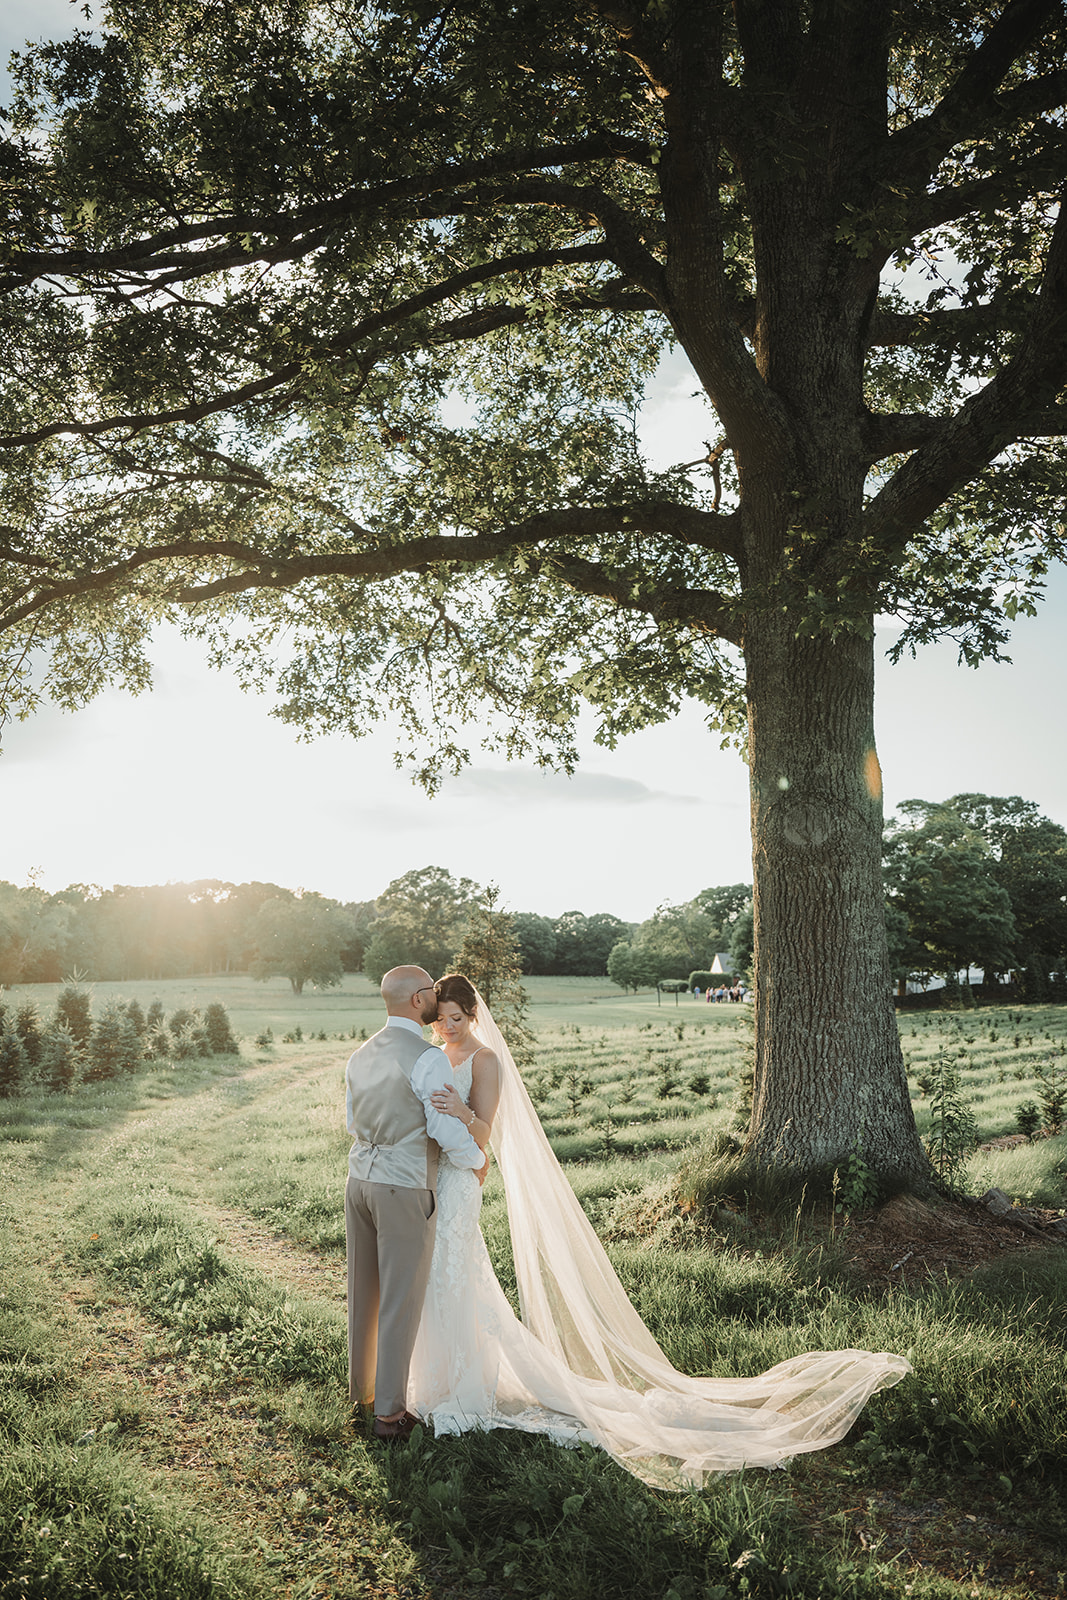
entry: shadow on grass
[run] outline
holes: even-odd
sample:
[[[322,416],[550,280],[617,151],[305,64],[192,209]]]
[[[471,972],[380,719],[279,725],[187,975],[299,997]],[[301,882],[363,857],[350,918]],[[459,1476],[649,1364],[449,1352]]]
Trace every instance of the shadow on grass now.
[[[54,1092],[36,1087],[18,1096],[0,1099],[0,1152],[5,1143],[36,1147],[35,1153],[41,1166],[57,1165],[104,1132],[115,1132],[126,1120],[149,1111],[166,1101],[190,1099],[220,1081],[238,1082],[254,1065],[246,1058],[232,1055],[201,1058],[173,1064],[150,1063],[135,1072],[99,1082],[81,1083],[70,1093]]]
[[[679,1495],[650,1491],[594,1447],[563,1449],[544,1438],[501,1430],[436,1440],[419,1430],[406,1447],[378,1450],[389,1501],[396,1506],[410,1537],[445,1574],[519,1593],[550,1594],[557,1600],[586,1600],[589,1595],[685,1600],[726,1600],[730,1597],[819,1596],[821,1600],[904,1594],[903,1578],[870,1557],[861,1573],[846,1559],[840,1546],[812,1536],[794,1509],[788,1474],[761,1472],[727,1475],[702,1491]]]

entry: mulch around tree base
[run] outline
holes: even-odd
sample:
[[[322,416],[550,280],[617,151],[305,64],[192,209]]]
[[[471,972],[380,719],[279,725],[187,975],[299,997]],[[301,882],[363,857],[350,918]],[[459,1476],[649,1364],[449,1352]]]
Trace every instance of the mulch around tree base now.
[[[849,1220],[839,1237],[845,1255],[858,1274],[874,1285],[920,1285],[935,1277],[957,1277],[1010,1255],[1050,1248],[1067,1248],[1067,1237],[1051,1228],[1065,1213],[1032,1209],[997,1218],[978,1200],[940,1198],[928,1200],[905,1194],[895,1196],[874,1212]]]

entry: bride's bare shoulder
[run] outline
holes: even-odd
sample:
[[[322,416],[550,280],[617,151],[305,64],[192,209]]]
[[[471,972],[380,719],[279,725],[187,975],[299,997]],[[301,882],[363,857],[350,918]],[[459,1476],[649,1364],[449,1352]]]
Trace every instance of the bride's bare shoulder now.
[[[499,1061],[495,1052],[487,1046],[481,1045],[476,1051],[472,1059],[472,1077],[477,1078],[488,1078],[492,1076],[495,1080],[499,1075]]]

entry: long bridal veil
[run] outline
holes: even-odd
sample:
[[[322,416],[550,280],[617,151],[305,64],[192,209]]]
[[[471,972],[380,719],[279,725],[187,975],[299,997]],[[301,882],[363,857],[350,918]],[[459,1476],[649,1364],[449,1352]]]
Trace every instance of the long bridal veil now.
[[[568,1411],[587,1435],[639,1478],[660,1488],[700,1487],[708,1476],[746,1466],[777,1466],[798,1453],[824,1448],[842,1439],[873,1392],[897,1382],[912,1370],[903,1356],[852,1350],[808,1353],[788,1360],[753,1378],[694,1378],[674,1369],[629,1300],[601,1244],[554,1155],[505,1040],[479,994],[475,1033],[495,1052],[501,1065],[501,1092],[491,1142],[504,1182],[523,1324],[552,1358],[552,1398],[545,1403],[558,1413],[563,1390]]]

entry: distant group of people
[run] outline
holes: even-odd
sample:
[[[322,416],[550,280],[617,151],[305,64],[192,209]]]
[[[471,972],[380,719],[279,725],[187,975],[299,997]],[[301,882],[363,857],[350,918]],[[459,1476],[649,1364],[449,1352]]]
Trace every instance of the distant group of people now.
[[[707,1003],[732,1002],[740,1002],[744,1000],[747,991],[743,982],[738,979],[731,988],[721,984],[718,988],[709,987],[706,991],[705,998]],[[702,992],[699,986],[695,986],[693,992],[695,998],[700,998]]]

